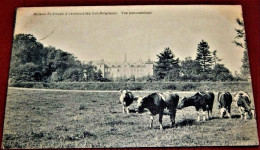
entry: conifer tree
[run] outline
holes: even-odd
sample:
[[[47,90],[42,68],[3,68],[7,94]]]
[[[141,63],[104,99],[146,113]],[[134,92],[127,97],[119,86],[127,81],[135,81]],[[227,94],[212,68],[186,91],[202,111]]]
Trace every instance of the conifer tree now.
[[[217,55],[217,50],[215,50],[212,52],[213,56],[212,59],[214,64],[214,68],[218,63],[219,62],[223,59],[219,59]]]
[[[157,56],[159,60],[156,62],[155,69],[155,74],[157,79],[166,79],[164,78],[168,75],[169,76],[171,71],[176,70],[178,67],[179,69],[179,58],[174,59],[175,55],[172,52],[170,48],[168,47],[166,47],[164,51],[158,55]]]
[[[243,55],[242,62],[243,63],[241,67],[241,73],[245,76],[249,75],[250,71],[249,70],[249,66],[248,53],[247,49],[246,40],[245,32],[244,23],[241,19],[237,18],[236,21],[239,26],[240,27],[235,29],[237,36],[236,36],[234,41],[233,42],[235,45],[244,49]]]
[[[211,51],[210,53],[209,48],[210,48],[207,42],[203,40],[198,44],[197,53],[197,55],[196,59],[200,64],[202,68],[201,72],[202,71],[203,72],[207,72],[209,71],[211,66],[212,66],[212,60]]]

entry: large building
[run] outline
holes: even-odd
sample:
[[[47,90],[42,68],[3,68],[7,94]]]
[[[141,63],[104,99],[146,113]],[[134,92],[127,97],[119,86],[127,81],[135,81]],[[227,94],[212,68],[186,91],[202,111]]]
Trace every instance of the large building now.
[[[107,61],[102,60],[98,61],[94,61],[92,62],[97,68],[97,70],[101,70],[102,74],[103,77],[112,79],[123,78],[128,78],[133,77],[138,78],[140,77],[153,76],[154,66],[153,62],[148,59],[148,61],[142,62],[144,61],[131,62],[127,62],[126,56],[125,55],[125,59],[123,62],[119,63],[105,62]]]

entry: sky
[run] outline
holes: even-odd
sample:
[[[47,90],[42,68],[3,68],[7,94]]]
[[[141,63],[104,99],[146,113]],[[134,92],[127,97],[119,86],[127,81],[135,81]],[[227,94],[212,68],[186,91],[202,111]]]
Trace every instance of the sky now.
[[[67,7],[47,7],[19,8],[17,12],[15,30],[15,34],[24,33],[33,35],[45,46],[53,46],[73,54],[81,61],[87,61],[104,59],[105,61],[118,62],[124,61],[125,53],[128,61],[137,61],[141,60],[145,61],[149,59],[157,62],[157,54],[161,53],[166,47],[170,48],[175,56],[181,60],[189,56],[195,59],[198,45],[202,39],[208,42],[210,47],[210,51],[217,50],[217,54],[223,64],[234,73],[234,71],[240,72],[240,68],[242,64],[243,49],[236,46],[232,43],[236,34],[234,29],[239,27],[236,23],[235,18],[242,18],[242,10],[240,5],[183,5],[166,6],[111,6]],[[140,14],[137,12],[145,12]]]

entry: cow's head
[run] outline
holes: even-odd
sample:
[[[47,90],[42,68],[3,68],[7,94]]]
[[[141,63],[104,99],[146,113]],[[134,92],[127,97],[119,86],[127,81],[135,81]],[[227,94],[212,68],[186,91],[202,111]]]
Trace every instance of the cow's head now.
[[[195,95],[187,98],[185,97],[183,98],[177,107],[177,109],[181,109],[185,107],[192,106],[195,100],[199,98],[201,96],[200,93],[196,93]]]
[[[126,94],[126,93],[131,91],[127,90],[120,90],[121,94]]]
[[[129,90],[121,90],[120,93],[121,91],[121,96],[120,97],[124,99],[128,97],[129,97],[130,93],[131,94]]]
[[[177,109],[181,109],[185,107],[187,107],[187,106],[189,102],[188,98],[184,97],[181,101],[177,107]]]
[[[136,112],[141,113],[145,110],[144,109],[146,106],[147,105],[146,102],[148,98],[149,97],[138,97],[137,100],[137,108]]]

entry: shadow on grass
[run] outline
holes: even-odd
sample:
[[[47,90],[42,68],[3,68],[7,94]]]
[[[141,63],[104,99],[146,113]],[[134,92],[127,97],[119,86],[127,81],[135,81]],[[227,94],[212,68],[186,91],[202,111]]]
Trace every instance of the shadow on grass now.
[[[92,138],[96,139],[98,137],[96,135],[87,131],[84,131],[83,134],[84,138]]]
[[[133,109],[129,109],[129,113],[133,113],[133,114],[137,113],[137,111]],[[113,114],[116,113],[120,113],[125,114],[121,111],[111,111],[109,112]]]
[[[231,115],[231,118],[237,118],[237,119],[241,117],[240,115]]]
[[[170,125],[165,125],[163,128],[165,129],[174,128],[187,126],[191,126],[195,124],[196,124],[196,123],[195,119],[186,119],[180,122],[176,123],[175,123],[173,127]],[[158,128],[159,130],[159,127]]]
[[[191,126],[195,124],[196,123],[195,119],[186,119],[182,121],[175,124],[174,127],[180,127],[187,126]]]
[[[214,116],[208,120],[212,120],[219,119],[219,117],[214,117]]]
[[[149,112],[147,109],[145,109],[142,111],[138,113],[136,109],[129,109],[129,113],[143,114]]]

